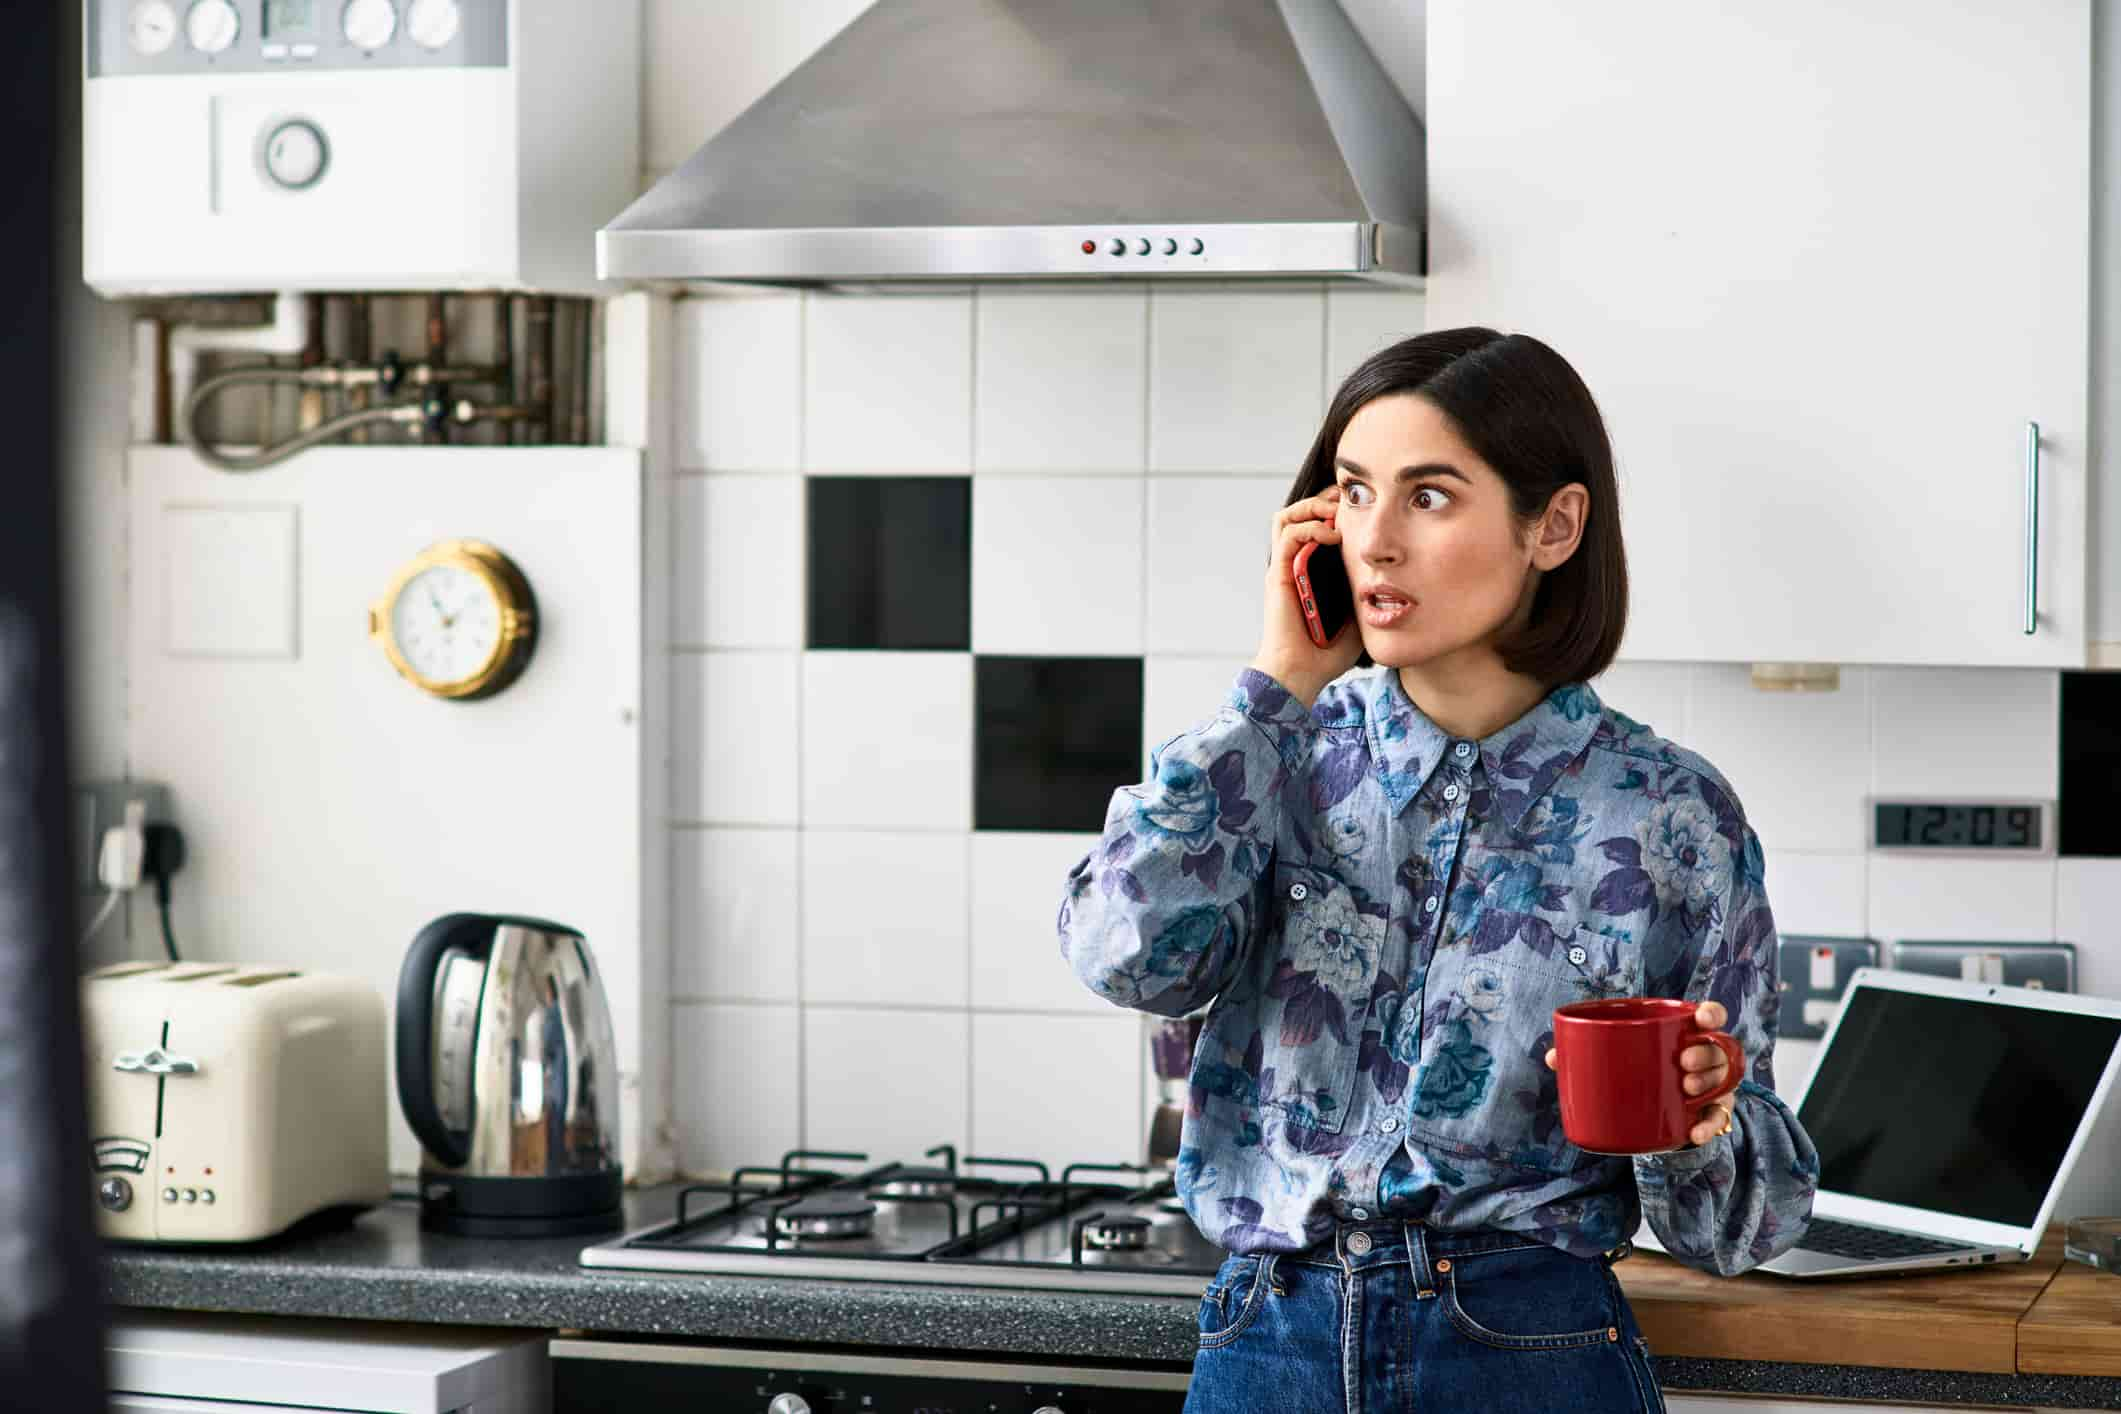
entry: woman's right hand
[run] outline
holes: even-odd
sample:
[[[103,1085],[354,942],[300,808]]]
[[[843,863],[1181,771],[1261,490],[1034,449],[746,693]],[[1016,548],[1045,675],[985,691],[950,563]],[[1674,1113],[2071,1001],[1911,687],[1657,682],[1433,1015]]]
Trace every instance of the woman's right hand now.
[[[1360,629],[1352,618],[1326,649],[1318,648],[1310,639],[1295,589],[1294,558],[1303,544],[1312,540],[1338,547],[1342,539],[1334,520],[1341,495],[1336,485],[1322,493],[1282,508],[1275,515],[1271,555],[1266,577],[1263,637],[1251,667],[1274,678],[1309,709],[1325,686],[1354,666],[1362,651]]]

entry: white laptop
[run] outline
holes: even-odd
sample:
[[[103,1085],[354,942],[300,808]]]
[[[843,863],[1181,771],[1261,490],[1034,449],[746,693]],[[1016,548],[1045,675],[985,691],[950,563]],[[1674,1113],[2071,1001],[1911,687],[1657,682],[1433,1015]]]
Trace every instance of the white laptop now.
[[[1795,1277],[1861,1275],[1952,1265],[2028,1261],[2044,1234],[2063,1189],[2121,1068],[2121,1000],[1973,982],[1865,967],[1854,974],[1795,1109],[1818,1151],[1821,1167],[1812,1223],[1799,1246],[1755,1269]],[[1644,1249],[1666,1251],[1645,1222],[1633,1241]]]

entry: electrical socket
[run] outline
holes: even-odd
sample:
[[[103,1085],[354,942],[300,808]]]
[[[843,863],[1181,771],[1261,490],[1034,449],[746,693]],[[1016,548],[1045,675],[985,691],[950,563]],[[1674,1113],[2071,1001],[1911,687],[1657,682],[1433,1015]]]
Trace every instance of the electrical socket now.
[[[1780,935],[1778,939],[1778,988],[1782,999],[1777,1022],[1778,1036],[1789,1039],[1818,1039],[1823,1037],[1856,969],[1877,964],[1880,955],[1877,941],[1867,938]]]
[[[1893,948],[1892,968],[1962,980],[2064,992],[2075,991],[2075,946],[2059,942],[1898,941]]]
[[[75,867],[78,888],[84,893],[100,893],[104,890],[97,874],[97,860],[104,831],[124,822],[126,803],[137,798],[145,803],[145,824],[174,823],[169,786],[153,782],[114,780],[81,783],[74,787],[76,824]]]

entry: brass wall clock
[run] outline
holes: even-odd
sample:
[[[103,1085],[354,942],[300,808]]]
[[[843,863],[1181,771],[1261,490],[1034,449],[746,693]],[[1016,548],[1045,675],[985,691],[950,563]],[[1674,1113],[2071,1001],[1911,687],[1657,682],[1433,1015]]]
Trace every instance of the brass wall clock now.
[[[400,570],[388,590],[369,610],[369,636],[379,641],[397,672],[425,692],[444,699],[469,700],[497,694],[519,676],[533,654],[536,637],[535,601],[528,581],[512,561],[489,543],[459,538],[432,545]]]

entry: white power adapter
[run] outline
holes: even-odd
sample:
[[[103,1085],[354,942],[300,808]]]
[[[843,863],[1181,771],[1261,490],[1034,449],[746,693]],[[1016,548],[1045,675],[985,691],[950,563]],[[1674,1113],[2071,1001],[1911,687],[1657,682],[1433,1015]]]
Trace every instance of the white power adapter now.
[[[116,891],[129,891],[140,883],[144,868],[146,803],[138,798],[126,803],[124,823],[105,830],[98,855],[98,879],[106,888]]]
[[[109,917],[121,896],[140,884],[144,869],[146,801],[135,798],[126,802],[124,823],[107,828],[100,843],[97,862],[98,879],[108,891],[104,902],[86,928],[83,937],[84,945]]]

